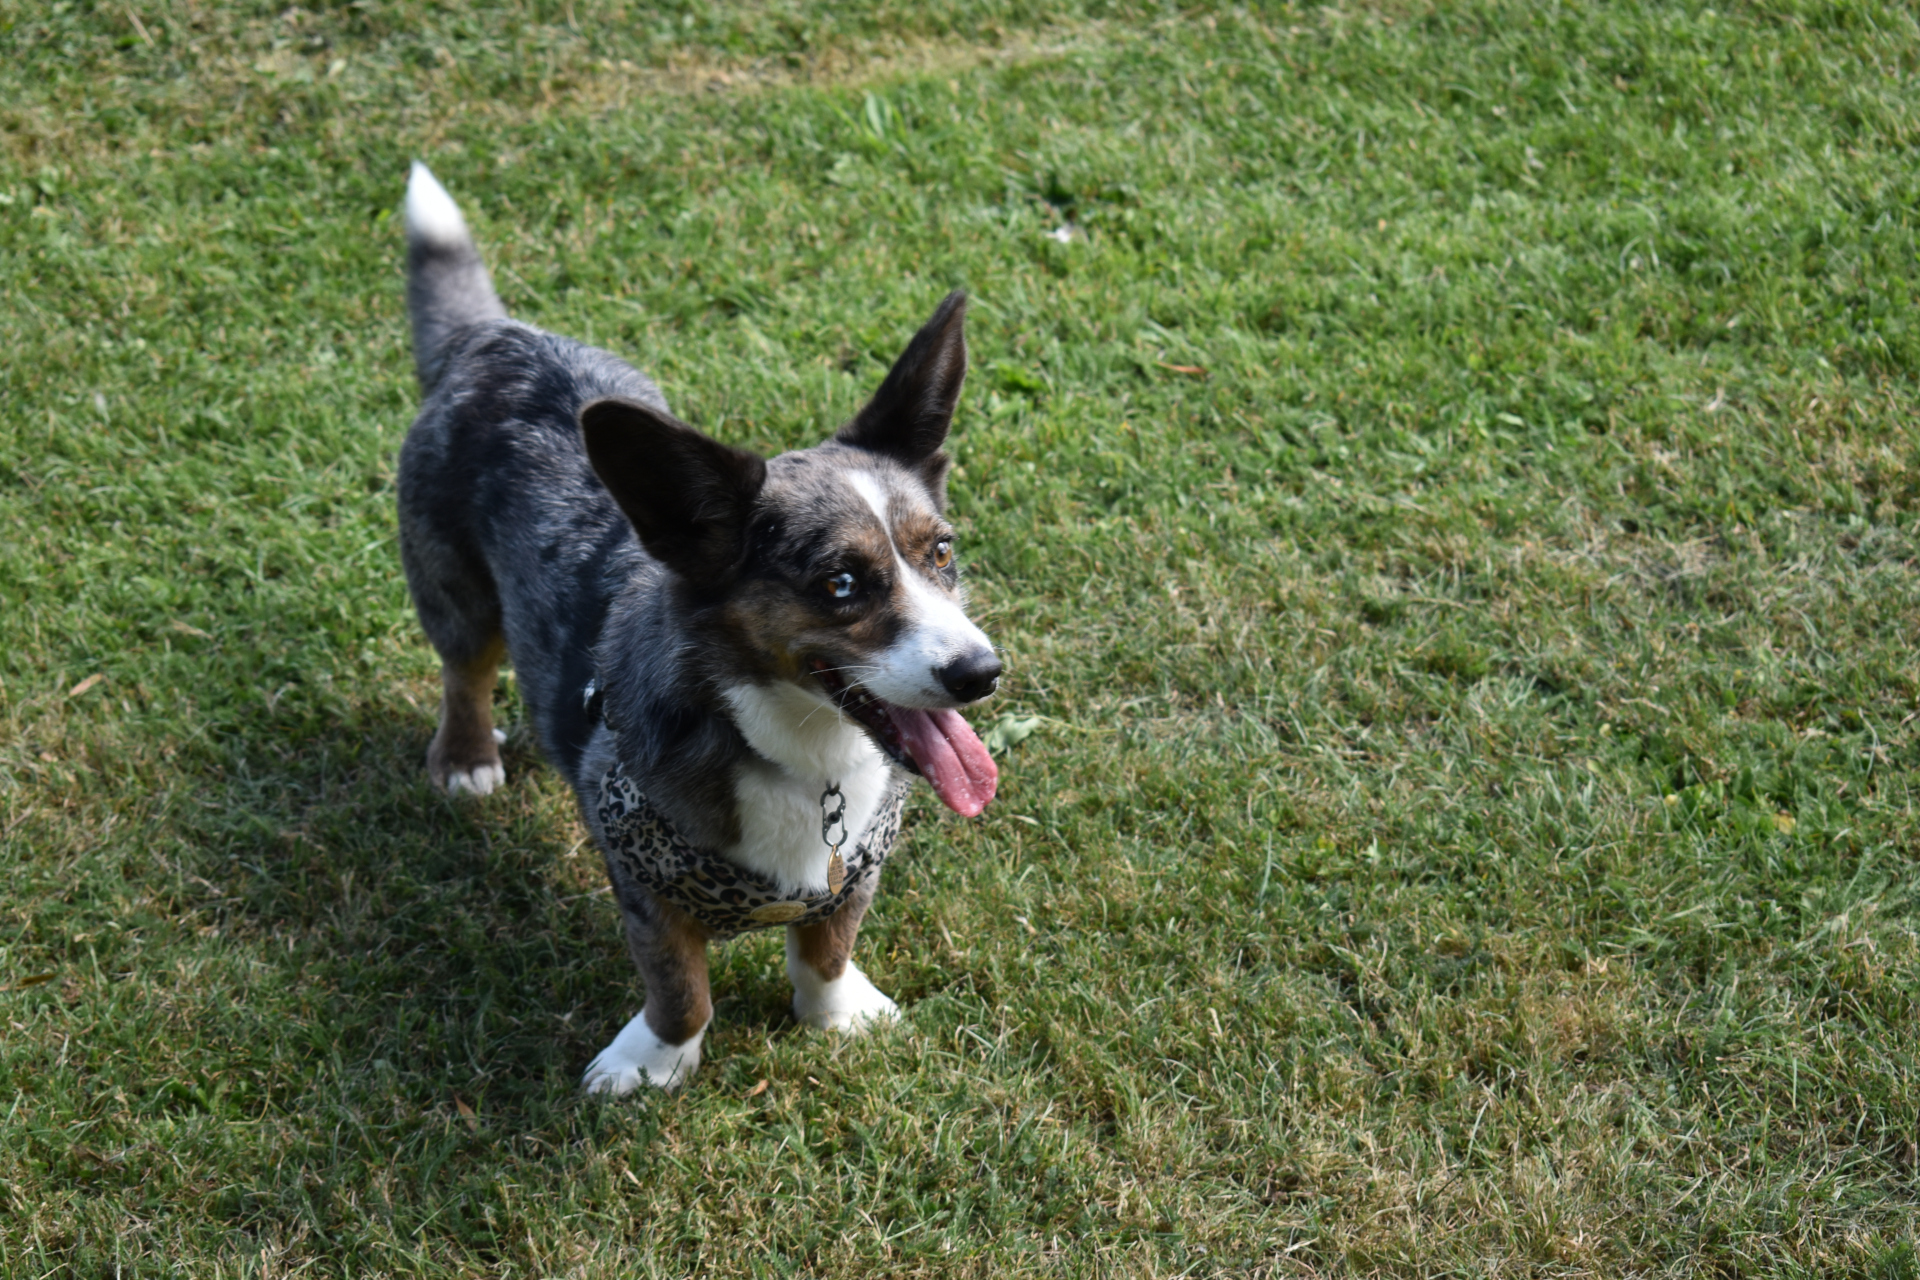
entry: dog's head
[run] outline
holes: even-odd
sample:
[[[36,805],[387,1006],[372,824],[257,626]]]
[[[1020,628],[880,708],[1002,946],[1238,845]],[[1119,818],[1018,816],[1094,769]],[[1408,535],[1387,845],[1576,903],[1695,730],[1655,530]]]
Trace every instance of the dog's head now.
[[[947,805],[967,815],[979,812],[993,793],[995,766],[956,709],[993,693],[1002,667],[986,637],[966,614],[954,533],[943,513],[950,460],[943,448],[965,375],[964,296],[956,291],[915,335],[867,405],[826,444],[765,460],[718,443],[661,411],[626,400],[599,400],[584,407],[581,422],[590,461],[651,555],[667,566],[710,618],[732,669],[757,682],[787,681],[832,704],[863,727],[879,749],[897,762],[924,774]]]

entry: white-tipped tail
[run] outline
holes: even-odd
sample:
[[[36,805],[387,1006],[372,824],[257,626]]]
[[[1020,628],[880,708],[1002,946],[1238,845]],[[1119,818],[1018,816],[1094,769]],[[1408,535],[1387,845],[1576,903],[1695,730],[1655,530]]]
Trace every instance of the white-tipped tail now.
[[[415,160],[411,167],[404,208],[405,226],[410,239],[442,247],[452,247],[469,243],[470,237],[465,221],[453,199],[424,163]]]
[[[412,324],[417,369],[423,391],[431,391],[444,371],[451,346],[457,345],[461,332],[506,316],[456,203],[423,163],[413,162],[403,205],[408,244],[408,303]]]

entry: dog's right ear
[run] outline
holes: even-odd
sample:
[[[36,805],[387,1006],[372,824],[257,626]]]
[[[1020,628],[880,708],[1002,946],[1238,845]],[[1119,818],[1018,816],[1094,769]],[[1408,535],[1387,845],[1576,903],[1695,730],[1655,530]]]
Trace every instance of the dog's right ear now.
[[[764,482],[767,467],[760,457],[716,442],[666,412],[633,401],[609,398],[588,403],[579,413],[589,462],[632,525],[648,552],[674,571],[700,585],[721,582],[741,561],[750,509]]]

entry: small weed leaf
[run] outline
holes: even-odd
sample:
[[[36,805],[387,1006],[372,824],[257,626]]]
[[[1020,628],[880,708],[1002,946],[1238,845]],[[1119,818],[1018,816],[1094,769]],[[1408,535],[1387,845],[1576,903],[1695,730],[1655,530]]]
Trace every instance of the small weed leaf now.
[[[826,175],[826,180],[836,186],[852,189],[867,185],[869,177],[858,157],[851,154],[842,152],[835,155],[833,162]]]
[[[1038,716],[1022,717],[1009,713],[1001,716],[983,735],[983,741],[993,755],[998,756],[1027,739],[1041,728],[1044,719]]]

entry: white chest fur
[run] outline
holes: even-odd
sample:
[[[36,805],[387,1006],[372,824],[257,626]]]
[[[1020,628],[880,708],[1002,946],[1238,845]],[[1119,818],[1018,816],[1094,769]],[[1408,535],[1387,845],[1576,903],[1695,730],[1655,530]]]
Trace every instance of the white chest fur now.
[[[830,783],[838,783],[846,801],[846,824],[851,837],[842,854],[850,854],[871,820],[888,785],[890,766],[862,729],[847,720],[821,696],[782,680],[768,685],[737,685],[724,693],[737,727],[761,759],[748,761],[736,772],[735,787],[741,830],[740,843],[722,851],[731,859],[775,881],[785,892],[824,893],[830,852],[821,837],[821,794]]]

